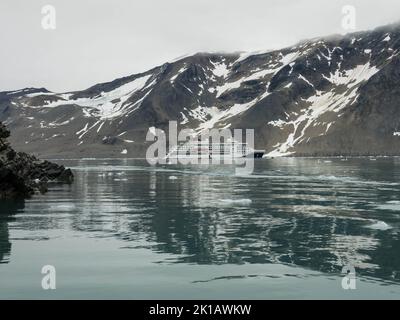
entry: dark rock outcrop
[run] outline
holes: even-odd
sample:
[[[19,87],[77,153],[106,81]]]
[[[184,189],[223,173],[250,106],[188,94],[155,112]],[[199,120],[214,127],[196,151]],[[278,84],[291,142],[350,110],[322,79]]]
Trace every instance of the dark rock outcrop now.
[[[10,136],[10,133],[4,125],[0,122],[0,199],[20,199],[29,197],[37,192],[44,193],[47,191],[47,185],[49,181],[58,181],[64,183],[73,183],[73,177],[71,170],[64,167],[48,161],[42,161],[31,155],[13,150],[6,139]]]

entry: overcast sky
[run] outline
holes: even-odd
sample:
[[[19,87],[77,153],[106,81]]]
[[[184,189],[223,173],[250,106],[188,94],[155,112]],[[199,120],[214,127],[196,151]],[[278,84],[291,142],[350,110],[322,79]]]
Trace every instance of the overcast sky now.
[[[336,33],[345,33],[341,26],[343,5],[356,6],[356,30],[365,30],[400,20],[400,0],[203,0],[14,0],[0,0],[0,91],[19,89],[25,87],[44,87],[57,92],[83,89],[99,82],[111,81],[115,78],[143,71],[188,53],[211,51],[222,51],[226,52],[263,50],[291,45],[302,39]],[[47,4],[53,5],[56,10],[56,30],[44,30],[41,23],[42,17],[41,8]]]

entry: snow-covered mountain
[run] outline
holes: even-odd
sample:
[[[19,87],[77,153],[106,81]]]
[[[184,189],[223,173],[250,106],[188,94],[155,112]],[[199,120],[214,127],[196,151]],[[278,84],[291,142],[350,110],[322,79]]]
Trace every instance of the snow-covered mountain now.
[[[64,93],[54,93],[44,89],[29,88],[16,91],[0,93],[0,120],[8,126],[13,134],[10,140],[16,149],[49,157],[142,157],[146,149],[145,136],[150,126],[167,129],[169,120],[177,120],[181,128],[192,128],[199,132],[207,128],[255,128],[256,148],[265,149],[270,156],[289,155],[366,155],[375,154],[400,155],[400,25],[390,25],[371,31],[307,40],[285,49],[253,54],[196,54],[160,66],[146,72],[95,85],[83,91]]]

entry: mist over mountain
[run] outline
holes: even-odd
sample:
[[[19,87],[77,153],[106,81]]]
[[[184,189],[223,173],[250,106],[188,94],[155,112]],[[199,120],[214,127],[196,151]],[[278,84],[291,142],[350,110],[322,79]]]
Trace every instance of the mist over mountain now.
[[[382,27],[369,31],[303,41],[291,47],[262,53],[238,54],[198,53],[154,68],[145,72],[94,85],[86,90],[62,93],[50,92],[44,88],[28,88],[14,91],[0,92],[0,121],[7,125],[12,134],[9,140],[16,150],[34,153],[42,157],[64,158],[85,157],[143,157],[148,144],[144,141],[149,127],[156,127],[167,130],[169,121],[176,120],[181,128],[192,128],[199,133],[207,128],[255,129],[255,148],[265,149],[267,156],[400,155],[400,26],[396,24]]]

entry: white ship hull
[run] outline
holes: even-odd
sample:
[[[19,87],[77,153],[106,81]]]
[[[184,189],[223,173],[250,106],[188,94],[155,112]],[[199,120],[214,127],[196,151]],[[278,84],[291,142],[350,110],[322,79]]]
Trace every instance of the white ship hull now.
[[[217,160],[221,161],[226,160],[236,159],[251,158],[262,158],[265,152],[264,150],[256,150],[249,148],[246,144],[240,143],[211,144],[203,143],[199,143],[197,144],[187,144],[176,147],[175,149],[168,154],[167,159],[182,159]]]

